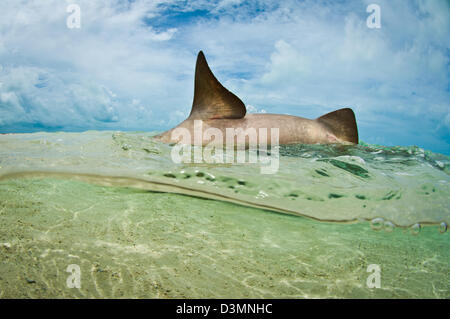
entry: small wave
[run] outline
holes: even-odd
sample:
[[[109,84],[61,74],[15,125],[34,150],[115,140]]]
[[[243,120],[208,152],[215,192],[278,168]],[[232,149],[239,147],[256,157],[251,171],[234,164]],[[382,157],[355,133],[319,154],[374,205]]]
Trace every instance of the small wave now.
[[[290,145],[280,146],[280,163],[278,173],[269,175],[261,174],[259,164],[175,164],[170,157],[171,146],[154,141],[149,133],[100,132],[91,131],[83,133],[50,133],[16,134],[2,136],[0,141],[4,150],[0,155],[0,175],[2,179],[34,176],[78,179],[106,186],[124,186],[153,191],[168,192],[230,202],[247,206],[306,217],[321,221],[348,223],[382,218],[397,227],[410,227],[418,223],[422,225],[450,223],[449,157],[427,151],[417,147],[387,147],[362,143],[358,145]]]

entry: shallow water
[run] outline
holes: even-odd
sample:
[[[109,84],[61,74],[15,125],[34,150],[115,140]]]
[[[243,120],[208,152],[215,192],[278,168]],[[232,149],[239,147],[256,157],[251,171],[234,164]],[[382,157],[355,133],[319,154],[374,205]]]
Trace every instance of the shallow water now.
[[[297,145],[281,147],[279,170],[276,174],[260,174],[260,164],[173,164],[170,155],[171,147],[151,140],[150,133],[86,132],[18,134],[0,136],[0,297],[255,297],[334,297],[338,298],[405,297],[449,298],[450,245],[444,225],[449,223],[449,157],[413,147],[385,147],[373,145],[343,146]],[[66,283],[70,263],[81,266],[81,288],[68,288]],[[380,265],[381,288],[367,288],[367,267],[372,264]]]

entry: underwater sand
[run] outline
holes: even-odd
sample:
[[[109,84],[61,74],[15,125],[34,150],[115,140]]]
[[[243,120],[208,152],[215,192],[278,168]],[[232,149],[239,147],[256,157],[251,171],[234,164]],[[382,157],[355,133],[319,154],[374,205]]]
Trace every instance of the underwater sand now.
[[[256,166],[177,166],[168,160],[168,146],[148,142],[147,135],[140,133],[87,132],[83,133],[54,133],[16,134],[0,137],[0,298],[7,298],[375,298],[450,298],[450,245],[448,232],[439,233],[439,223],[449,221],[449,183],[448,157],[415,148],[386,148],[370,145],[342,149],[322,146],[294,146],[281,149],[280,172],[272,176],[262,176]],[[81,267],[81,288],[68,288],[66,282],[69,274],[66,270],[72,263]],[[381,269],[381,288],[367,288],[369,264],[378,264]],[[371,227],[370,219],[380,217],[398,226],[375,231]],[[411,226],[415,223],[422,223],[420,232],[413,236]],[[252,207],[257,205],[273,207],[269,210]],[[174,193],[191,193],[194,197]],[[322,221],[333,219],[336,223]]]

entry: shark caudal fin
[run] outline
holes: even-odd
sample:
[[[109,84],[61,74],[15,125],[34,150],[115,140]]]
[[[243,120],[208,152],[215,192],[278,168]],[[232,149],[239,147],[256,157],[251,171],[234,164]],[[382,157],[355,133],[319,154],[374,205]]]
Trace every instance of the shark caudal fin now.
[[[192,108],[189,118],[194,119],[234,119],[243,118],[246,113],[246,109],[244,103],[235,95],[222,86],[220,82],[216,78],[211,71],[208,65],[205,57],[202,51],[199,51],[197,58],[195,76],[194,96]]]
[[[342,140],[358,144],[358,131],[355,116],[353,110],[349,108],[344,108],[329,113],[322,116],[316,120],[321,123],[327,127],[336,137]]]

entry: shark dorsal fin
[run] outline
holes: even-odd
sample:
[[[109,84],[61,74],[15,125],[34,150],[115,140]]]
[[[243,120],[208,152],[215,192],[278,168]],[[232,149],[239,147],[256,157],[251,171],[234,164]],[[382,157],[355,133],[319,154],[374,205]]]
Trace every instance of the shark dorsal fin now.
[[[213,74],[208,65],[205,57],[202,51],[199,51],[197,58],[195,74],[194,98],[191,112],[188,118],[195,119],[234,119],[243,118],[246,113],[246,109],[244,103],[235,95],[222,86]]]

